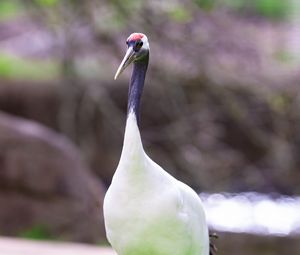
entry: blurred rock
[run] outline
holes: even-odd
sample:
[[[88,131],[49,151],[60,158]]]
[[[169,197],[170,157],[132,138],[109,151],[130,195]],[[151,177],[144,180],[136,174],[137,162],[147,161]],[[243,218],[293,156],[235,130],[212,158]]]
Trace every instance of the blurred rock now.
[[[55,82],[46,82],[44,83],[28,81],[17,81],[1,80],[0,93],[0,109],[5,112],[28,119],[36,121],[53,129],[58,130],[58,125],[57,121],[58,117],[60,102],[60,94],[59,85]]]
[[[93,242],[104,239],[102,215],[102,205],[104,193],[102,184],[91,172],[82,160],[78,150],[66,138],[34,122],[14,117],[1,113],[0,120],[0,235],[9,235],[26,236],[31,230],[42,229],[38,235],[45,235],[49,238],[53,237],[66,240]],[[36,239],[40,236],[31,236]]]

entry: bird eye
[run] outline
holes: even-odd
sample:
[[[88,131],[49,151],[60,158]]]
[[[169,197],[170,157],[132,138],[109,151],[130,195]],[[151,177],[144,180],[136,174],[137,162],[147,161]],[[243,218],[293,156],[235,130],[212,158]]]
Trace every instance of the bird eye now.
[[[135,44],[135,51],[139,51],[143,44],[143,42],[141,41],[137,41]]]
[[[137,43],[136,41],[135,47],[139,48],[142,47],[143,43],[142,41],[138,41]]]

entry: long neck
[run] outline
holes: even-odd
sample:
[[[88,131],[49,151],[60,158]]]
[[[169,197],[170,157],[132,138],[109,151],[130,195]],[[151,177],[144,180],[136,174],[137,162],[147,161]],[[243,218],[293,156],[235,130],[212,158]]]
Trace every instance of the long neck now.
[[[146,55],[144,59],[134,63],[133,71],[129,87],[128,103],[127,114],[127,119],[129,114],[132,111],[135,115],[138,126],[140,122],[140,102],[143,90],[145,78],[149,60],[149,54]]]

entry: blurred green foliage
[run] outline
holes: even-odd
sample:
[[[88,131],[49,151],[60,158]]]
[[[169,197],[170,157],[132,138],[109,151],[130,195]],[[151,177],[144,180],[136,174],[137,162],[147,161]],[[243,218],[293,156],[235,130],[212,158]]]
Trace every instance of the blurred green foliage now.
[[[0,54],[0,78],[19,80],[47,80],[52,79],[59,76],[60,69],[59,68],[59,64],[53,61],[49,60],[26,60],[19,58],[13,56],[8,54]]]
[[[170,9],[170,10],[168,14],[171,19],[172,20],[179,23],[184,23],[188,22],[192,19],[192,15],[191,14],[184,6],[177,5]]]
[[[215,0],[194,0],[194,1],[201,9],[205,10],[209,10],[213,9],[217,1]]]
[[[289,13],[291,6],[290,1],[276,0],[230,0],[193,0],[201,9],[208,10],[215,8],[221,7],[225,7],[238,13],[256,16],[264,17],[270,19],[282,19],[286,18]]]
[[[53,237],[49,232],[45,226],[41,225],[36,225],[31,228],[32,229],[25,230],[19,234],[19,237],[28,239],[39,240],[53,240]]]
[[[57,4],[59,1],[57,0],[35,0],[36,3],[44,7],[50,7]]]
[[[11,0],[1,0],[0,3],[0,20],[6,20],[12,18],[13,18],[18,14],[21,9],[21,7],[19,1]]]
[[[226,8],[235,13],[248,16],[263,17],[270,19],[283,19],[289,14],[291,1],[272,0],[194,0],[194,5],[185,4],[183,1],[170,2],[167,7],[163,3],[161,6],[167,16],[175,23],[187,23],[193,20],[193,15],[195,12],[195,5],[205,11],[215,10],[219,8]],[[45,80],[58,77],[61,71],[58,62],[61,60],[38,60],[22,59],[6,54],[0,53],[0,78],[10,79]],[[145,3],[138,0],[115,0],[110,2],[104,7],[108,10],[102,12],[98,17],[98,13],[93,17],[93,21],[98,31],[102,30],[102,34],[108,34],[122,29],[128,27],[128,17],[133,13],[138,13],[142,8]],[[64,14],[52,15],[57,13],[56,8],[50,8],[57,5],[71,7],[77,12],[84,9],[83,5],[80,1],[68,0],[63,1],[55,0],[29,0],[25,1],[19,0],[0,0],[0,21],[19,15],[19,14],[31,9],[27,7],[39,7],[50,10],[48,14],[50,18],[56,22],[56,18]],[[291,56],[283,52],[280,52],[273,57],[281,62],[288,62],[292,61]],[[62,21],[66,20],[64,18],[57,22],[60,26]],[[60,10],[65,8],[57,8]],[[137,27],[141,26],[138,23]]]
[[[291,105],[293,101],[290,95],[284,92],[277,94],[272,94],[268,99],[269,104],[273,111],[277,112],[278,113],[284,114]]]
[[[287,64],[291,64],[295,62],[296,61],[297,61],[296,55],[295,57],[291,52],[290,52],[286,50],[278,50],[280,51],[276,51],[273,55],[274,59],[282,63]]]
[[[255,0],[257,1],[253,1],[255,5],[254,7],[258,14],[270,18],[280,19],[281,18],[285,18],[289,12],[290,6],[290,2],[287,0],[284,1],[280,0]]]

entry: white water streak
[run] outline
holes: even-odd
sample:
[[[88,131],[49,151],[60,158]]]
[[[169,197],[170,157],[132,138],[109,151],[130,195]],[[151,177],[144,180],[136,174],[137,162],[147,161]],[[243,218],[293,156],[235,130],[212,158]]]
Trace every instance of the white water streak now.
[[[206,211],[207,219],[209,226],[215,230],[233,232],[240,232],[260,234],[271,235],[278,235],[282,236],[291,235],[300,235],[300,197],[291,197],[283,196],[273,199],[267,195],[256,193],[252,193],[230,194],[226,193],[224,194],[200,194]]]

